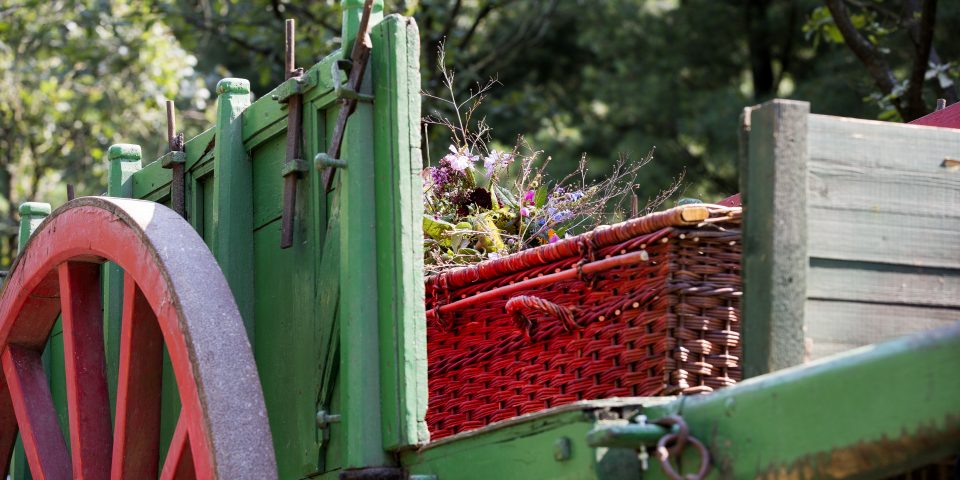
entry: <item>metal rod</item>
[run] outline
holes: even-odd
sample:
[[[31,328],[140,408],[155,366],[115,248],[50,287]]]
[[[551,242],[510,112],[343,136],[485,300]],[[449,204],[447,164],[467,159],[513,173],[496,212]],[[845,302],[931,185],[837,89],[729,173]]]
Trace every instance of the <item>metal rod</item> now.
[[[350,88],[355,92],[359,93],[368,60],[372,47],[372,43],[368,34],[370,18],[372,12],[373,0],[365,0],[358,33],[356,37],[351,55],[351,61],[352,65],[349,80]],[[336,123],[328,152],[328,156],[335,159],[340,159],[342,141],[345,134],[347,121],[356,108],[357,99],[343,99]],[[333,167],[328,167],[323,171],[322,182],[328,192],[332,190],[335,170]]]
[[[67,184],[67,200],[69,201],[74,199],[75,197],[75,192],[74,185],[72,184]]]
[[[295,66],[295,19],[287,19],[285,22],[285,79],[288,79],[294,76]]]
[[[942,98],[938,98],[940,99],[937,99],[935,111],[939,111],[944,109],[947,105],[946,103],[946,99]]]
[[[170,166],[171,170],[170,203],[172,209],[182,217],[186,219],[185,198],[185,167],[183,163],[176,162]],[[175,107],[173,100],[165,100],[167,123],[167,133],[168,147],[170,151],[183,151],[184,147],[181,135],[176,132]]]
[[[176,150],[176,133],[175,108],[173,100],[165,100],[167,123],[167,137],[169,148],[172,151]]]
[[[302,98],[301,94],[291,95],[287,102],[287,133],[286,156],[285,162],[288,169],[284,176],[283,200],[280,249],[289,248],[293,243],[298,179],[301,173],[288,168],[301,160],[302,124]],[[285,74],[287,79],[300,75],[301,71],[296,68],[295,51],[295,20],[287,19],[285,23]]]

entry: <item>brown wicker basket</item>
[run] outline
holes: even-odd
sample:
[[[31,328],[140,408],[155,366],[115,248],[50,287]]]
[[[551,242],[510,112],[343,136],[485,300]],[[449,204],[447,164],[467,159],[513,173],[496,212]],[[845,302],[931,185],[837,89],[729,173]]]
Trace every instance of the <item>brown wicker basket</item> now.
[[[626,396],[643,396],[706,392],[735,383],[740,378],[739,309],[740,294],[740,209],[710,205],[691,205],[660,212],[496,260],[427,278],[428,348],[430,398],[427,418],[433,440],[493,422],[579,400]]]

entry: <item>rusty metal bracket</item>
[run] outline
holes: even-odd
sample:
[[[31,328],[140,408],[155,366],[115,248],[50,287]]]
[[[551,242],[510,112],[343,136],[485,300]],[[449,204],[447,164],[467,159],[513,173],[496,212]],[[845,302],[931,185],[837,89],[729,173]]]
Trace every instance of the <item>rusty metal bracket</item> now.
[[[160,161],[162,168],[169,169],[173,168],[174,164],[186,164],[186,152],[180,151],[170,151],[163,155],[158,159]]]
[[[283,98],[287,106],[287,128],[286,161],[281,173],[284,181],[280,248],[285,249],[293,245],[293,239],[298,180],[306,169],[305,162],[301,159],[302,137],[302,84],[300,80],[304,78],[303,70],[295,67],[295,23],[294,19],[287,19],[285,26],[285,69],[287,80],[284,85],[293,85],[283,94],[291,93]]]
[[[296,69],[300,73],[290,78],[289,78],[277,87],[271,97],[274,100],[284,105],[288,103],[291,97],[296,96],[301,96],[308,91],[317,86],[317,80],[314,75],[306,74],[300,69]]]
[[[372,48],[372,41],[369,35],[369,23],[373,5],[373,0],[365,0],[358,32],[349,61],[351,65],[348,82],[350,91],[359,92]],[[341,107],[334,127],[334,131],[329,148],[327,152],[327,157],[336,163],[340,161],[342,142],[346,131],[347,121],[356,108],[357,103],[360,98],[359,93],[356,98],[340,98]],[[322,183],[328,192],[332,189],[335,171],[336,167],[332,164],[324,166],[317,163],[317,168],[323,168]],[[338,70],[333,80],[335,85],[339,85],[339,66],[335,63],[333,68]]]
[[[176,131],[174,104],[173,100],[166,100],[167,128],[167,138],[170,151],[160,158],[162,168],[171,169],[170,200],[171,208],[183,218],[186,218],[185,197],[185,170],[186,158],[184,134]]]
[[[331,81],[334,89],[334,93],[337,98],[343,100],[352,100],[357,101],[372,102],[374,98],[373,95],[359,93],[347,82],[343,82],[340,76],[342,71],[350,71],[354,63],[349,59],[340,59],[331,64]]]

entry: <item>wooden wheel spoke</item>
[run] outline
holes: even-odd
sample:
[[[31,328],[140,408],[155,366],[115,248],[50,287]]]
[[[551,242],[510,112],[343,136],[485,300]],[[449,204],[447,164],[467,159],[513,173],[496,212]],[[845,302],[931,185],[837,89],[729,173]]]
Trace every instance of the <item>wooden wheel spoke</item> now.
[[[6,478],[18,431],[16,418],[11,397],[3,375],[0,373],[0,479]]]
[[[112,431],[110,419],[110,407],[107,386],[103,334],[103,323],[99,264],[82,262],[65,262],[59,266],[61,309],[63,328],[67,396],[73,469],[79,479],[108,479],[110,472],[110,458],[104,453],[112,451]]]
[[[6,469],[18,427],[33,479],[104,479],[110,478],[183,478],[276,479],[276,463],[257,370],[240,314],[226,280],[200,236],[177,213],[152,202],[82,196],[51,214],[31,237],[30,246],[19,255],[0,293],[0,363],[3,371],[0,380],[0,468]],[[125,274],[117,384],[116,427],[111,426],[111,407],[107,388],[100,273],[106,260],[115,263]],[[41,358],[59,311],[62,316],[65,394],[70,426],[62,429]],[[160,456],[160,411],[165,389],[173,387],[181,403],[181,417],[168,456]],[[167,352],[175,383],[167,385],[162,377]]]
[[[119,361],[116,420],[112,460],[112,479],[146,478],[155,477],[159,467],[159,451],[163,346],[162,334],[153,311],[140,289],[129,275],[125,275]]]
[[[65,442],[57,418],[47,379],[44,373],[40,352],[13,345],[9,345],[0,358],[10,397],[20,429],[20,433],[33,478],[38,480],[72,478],[72,469]]]
[[[191,448],[188,431],[188,422],[183,414],[181,414],[174,433],[160,477],[161,480],[191,480],[196,478],[195,468]]]

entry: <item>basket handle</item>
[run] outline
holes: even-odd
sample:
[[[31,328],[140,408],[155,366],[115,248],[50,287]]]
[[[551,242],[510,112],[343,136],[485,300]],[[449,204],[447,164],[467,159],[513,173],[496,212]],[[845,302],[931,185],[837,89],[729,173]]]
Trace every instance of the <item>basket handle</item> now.
[[[558,319],[568,332],[581,327],[576,321],[574,317],[574,313],[572,309],[544,299],[536,296],[523,295],[519,295],[512,298],[506,302],[505,307],[507,312],[513,314],[521,328],[526,328],[528,335],[534,324],[528,317],[529,313],[534,312],[541,312],[552,316]]]

